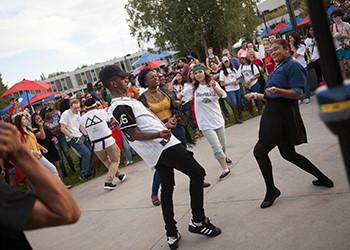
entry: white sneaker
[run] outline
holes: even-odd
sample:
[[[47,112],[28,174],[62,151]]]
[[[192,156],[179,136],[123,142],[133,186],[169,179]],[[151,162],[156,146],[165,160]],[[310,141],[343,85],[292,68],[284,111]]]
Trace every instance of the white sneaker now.
[[[310,98],[305,98],[304,101],[305,104],[309,104],[310,102]]]

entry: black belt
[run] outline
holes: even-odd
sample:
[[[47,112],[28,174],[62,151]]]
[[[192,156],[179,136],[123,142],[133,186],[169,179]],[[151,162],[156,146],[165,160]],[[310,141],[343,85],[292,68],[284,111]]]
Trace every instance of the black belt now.
[[[105,147],[105,140],[111,137],[113,135],[111,134],[109,135],[99,139],[95,140],[92,141],[92,150],[94,150],[95,143],[102,142],[102,147],[104,151]]]

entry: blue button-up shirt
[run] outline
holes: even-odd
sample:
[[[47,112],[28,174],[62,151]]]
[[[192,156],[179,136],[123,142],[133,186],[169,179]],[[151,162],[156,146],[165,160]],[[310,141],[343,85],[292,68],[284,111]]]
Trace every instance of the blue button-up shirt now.
[[[299,94],[304,93],[307,82],[307,75],[306,71],[303,66],[294,60],[290,56],[278,64],[275,69],[269,77],[266,83],[266,88],[272,87],[276,87],[286,89],[293,89]],[[269,99],[282,98],[276,94],[271,95],[265,94],[265,98]]]

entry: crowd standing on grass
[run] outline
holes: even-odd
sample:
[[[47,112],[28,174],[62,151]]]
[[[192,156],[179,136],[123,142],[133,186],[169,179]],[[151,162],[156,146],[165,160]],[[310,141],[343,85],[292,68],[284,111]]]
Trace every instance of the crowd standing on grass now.
[[[274,183],[271,164],[268,154],[277,145],[281,156],[317,178],[312,184],[332,188],[334,183],[309,160],[295,151],[295,145],[307,142],[306,133],[299,109],[299,104],[308,104],[311,100],[311,91],[323,83],[320,56],[312,27],[309,27],[305,41],[297,32],[290,32],[284,40],[274,34],[264,38],[245,39],[237,51],[225,48],[219,53],[209,46],[206,59],[202,62],[192,56],[182,57],[165,67],[151,68],[146,64],[138,74],[126,73],[115,65],[106,66],[100,73],[98,82],[87,84],[87,92],[78,92],[71,96],[65,94],[54,101],[32,111],[29,107],[23,108],[14,97],[7,115],[0,118],[1,196],[7,198],[11,192],[23,199],[23,209],[27,209],[27,216],[19,221],[20,226],[15,229],[17,237],[22,237],[20,243],[27,244],[21,233],[23,229],[71,223],[78,219],[80,211],[65,189],[70,187],[69,179],[74,176],[82,182],[88,181],[95,175],[97,167],[103,164],[108,170],[103,188],[110,191],[126,179],[126,175],[120,172],[120,164],[127,165],[133,164],[133,158],[138,154],[154,171],[151,192],[152,205],[162,207],[168,245],[175,250],[181,237],[177,229],[173,210],[174,168],[189,176],[192,217],[188,231],[212,237],[219,235],[222,231],[210,222],[203,210],[203,187],[209,187],[210,183],[205,182],[205,170],[195,159],[191,151],[199,137],[205,136],[221,169],[218,179],[223,180],[229,176],[233,162],[227,155],[226,144],[236,143],[225,135],[225,125],[235,123],[242,127],[247,117],[262,114],[258,141],[254,149],[254,154],[266,184],[266,195],[260,206],[264,208],[271,206],[281,193]],[[334,11],[330,28],[334,38],[336,51],[342,71],[345,76],[350,60],[350,46],[349,1],[345,1],[343,6]],[[47,210],[53,210],[62,215],[55,223],[37,225],[31,221],[25,222],[31,213],[37,216],[35,202],[44,202]],[[53,200],[68,199],[72,211],[64,218],[65,209],[53,207],[58,203],[48,204]],[[51,190],[64,189],[58,196],[37,190],[40,183],[45,183]],[[18,187],[21,191],[2,192],[9,187]],[[24,159],[18,159],[18,154],[23,154]],[[9,236],[0,234],[0,240]],[[316,80],[310,76],[314,70]],[[38,177],[33,173],[38,170]],[[37,177],[44,178],[42,182]],[[162,186],[160,197],[158,193]]]

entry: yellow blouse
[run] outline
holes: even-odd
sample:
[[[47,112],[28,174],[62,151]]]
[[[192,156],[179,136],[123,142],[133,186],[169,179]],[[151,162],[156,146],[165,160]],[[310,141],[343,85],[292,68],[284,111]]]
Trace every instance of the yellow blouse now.
[[[167,120],[172,116],[171,109],[170,111],[171,102],[169,98],[165,97],[160,102],[156,103],[152,103],[148,102],[149,107],[152,112],[162,121]]]
[[[31,150],[31,151],[37,159],[39,159],[43,156],[42,155],[40,150],[45,150],[45,148],[40,145],[37,141],[36,136],[30,131],[26,129],[25,128],[25,133],[23,137],[24,137],[25,144],[26,144],[29,150]]]

